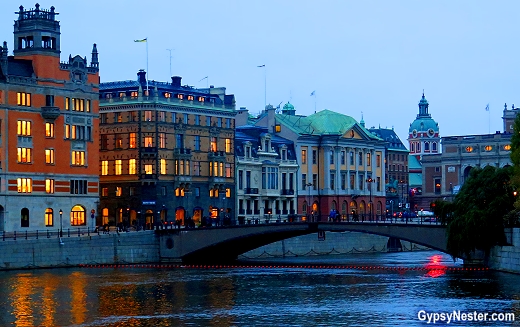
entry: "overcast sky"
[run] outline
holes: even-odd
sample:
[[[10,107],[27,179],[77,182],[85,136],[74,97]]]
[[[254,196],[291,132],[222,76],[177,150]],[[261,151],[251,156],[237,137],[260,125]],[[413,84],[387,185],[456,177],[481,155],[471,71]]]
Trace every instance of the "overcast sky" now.
[[[516,18],[520,10],[520,1],[439,0],[407,1],[362,1],[248,0],[196,1],[152,0],[144,1],[55,0],[39,2],[42,9],[55,5],[61,25],[61,59],[68,60],[68,54],[86,56],[89,61],[93,42],[98,44],[101,82],[135,79],[138,70],[146,67],[146,43],[133,43],[134,39],[148,38],[149,79],[170,82],[170,48],[172,75],[182,76],[184,84],[200,87],[211,85],[227,87],[227,93],[236,94],[237,107],[247,107],[253,114],[261,111],[264,105],[264,72],[266,77],[267,103],[283,106],[288,100],[294,105],[298,114],[308,115],[317,110],[328,109],[349,115],[359,121],[362,113],[367,126],[393,127],[405,144],[410,123],[415,119],[423,88],[430,105],[429,111],[439,124],[441,136],[489,133],[503,130],[501,117],[504,104],[520,103],[517,96],[519,83],[518,62],[518,24]],[[13,25],[19,5],[34,7],[34,3],[8,0],[0,3],[1,40],[7,40],[11,53],[13,45]],[[484,110],[488,102],[491,109],[489,113]],[[309,96],[315,90],[316,97]]]

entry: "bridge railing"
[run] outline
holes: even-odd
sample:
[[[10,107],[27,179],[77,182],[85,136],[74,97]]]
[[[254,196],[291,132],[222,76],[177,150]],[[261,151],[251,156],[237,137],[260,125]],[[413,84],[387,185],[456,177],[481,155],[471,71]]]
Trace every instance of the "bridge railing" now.
[[[75,228],[71,229],[69,228],[61,230],[59,229],[34,230],[28,231],[1,231],[1,241],[18,240],[41,239],[50,238],[60,238],[82,237],[96,235],[119,233],[143,230],[141,229],[132,228],[122,229],[124,228],[111,227],[110,229],[85,227],[83,228]]]

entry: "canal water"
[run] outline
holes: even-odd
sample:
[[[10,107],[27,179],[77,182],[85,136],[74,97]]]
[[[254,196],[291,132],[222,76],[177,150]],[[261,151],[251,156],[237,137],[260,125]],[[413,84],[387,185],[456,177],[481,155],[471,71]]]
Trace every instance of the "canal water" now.
[[[461,262],[453,262],[449,256],[431,251],[386,253],[340,256],[302,257],[278,259],[265,263],[247,261],[239,268],[76,268],[0,272],[0,326],[272,326],[427,326],[426,321],[419,320],[419,313],[450,313],[455,310],[464,313],[488,313],[489,320],[491,313],[514,313],[520,322],[520,275],[478,270],[460,270]],[[451,326],[510,326],[519,322],[486,322],[450,321]],[[446,325],[445,321],[434,325]]]

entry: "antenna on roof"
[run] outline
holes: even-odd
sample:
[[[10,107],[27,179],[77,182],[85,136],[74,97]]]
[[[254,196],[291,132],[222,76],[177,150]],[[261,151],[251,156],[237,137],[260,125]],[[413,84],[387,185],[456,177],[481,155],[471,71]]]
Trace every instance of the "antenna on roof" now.
[[[169,51],[169,65],[170,71],[169,69],[170,77],[172,76],[172,65],[171,61],[172,57],[172,53],[171,55],[172,50],[176,50],[174,49],[167,49],[165,50]]]

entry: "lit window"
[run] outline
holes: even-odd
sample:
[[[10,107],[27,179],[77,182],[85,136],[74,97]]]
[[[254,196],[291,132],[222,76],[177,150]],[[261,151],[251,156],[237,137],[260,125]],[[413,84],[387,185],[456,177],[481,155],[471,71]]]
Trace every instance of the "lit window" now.
[[[224,176],[224,164],[225,163],[221,162],[219,164],[219,176]]]
[[[201,96],[199,96],[198,99],[199,102],[204,102],[205,100],[205,98]]]
[[[167,92],[165,92],[164,95],[165,98],[171,98],[171,93]]]
[[[17,123],[17,135],[20,136],[31,136],[31,123],[30,121],[20,120]]]
[[[160,159],[160,169],[162,175],[166,174],[166,159]]]
[[[84,166],[85,164],[85,151],[72,151],[72,161],[71,159],[72,165],[79,166]]]
[[[188,101],[193,101],[194,100],[194,96],[192,95],[188,95],[187,98]]]
[[[54,164],[55,162],[55,160],[54,149],[45,149],[45,163],[48,164]]]
[[[136,174],[136,159],[129,159],[129,174],[132,175]]]
[[[184,97],[184,95],[182,94],[177,94],[177,98],[182,100]]]
[[[104,197],[108,196],[108,188],[104,187],[106,188],[102,188],[102,194],[100,194]]]
[[[152,111],[146,110],[145,113],[145,121],[152,121]]]
[[[18,178],[17,181],[17,185],[18,193],[31,193],[32,191],[32,179],[30,178]]]
[[[54,123],[50,123],[46,122],[45,125],[46,129],[45,134],[46,137],[50,137],[53,138],[54,136]]]
[[[103,160],[102,162],[102,166],[101,169],[102,167],[101,175],[108,175],[108,162],[107,160]]]
[[[116,197],[121,197],[122,195],[122,187],[118,187],[120,186],[116,187]]]
[[[166,137],[165,133],[159,133],[159,147],[161,148],[165,148],[166,146]]]
[[[18,92],[17,95],[17,104],[20,106],[31,106],[31,95],[30,93],[22,92]]]
[[[473,147],[469,146],[468,146],[465,148],[466,152],[472,152],[473,151]]]
[[[230,188],[226,188],[226,192],[225,194],[226,198],[230,198],[231,196],[231,190]]]
[[[367,153],[367,166],[371,166],[371,153]]]
[[[138,92],[136,91],[132,91],[131,93],[131,97],[134,98],[138,97]]]
[[[492,150],[492,146],[491,145],[487,145],[486,147],[485,145],[485,151],[491,151]]]
[[[145,147],[152,147],[153,145],[153,138],[150,136],[145,136],[144,140],[145,142]]]
[[[30,148],[17,148],[17,155],[18,163],[31,163],[32,161],[32,149]]]
[[[125,92],[119,92],[119,97],[122,98],[126,96]]]
[[[86,100],[86,111],[89,112],[90,112],[91,102],[91,100]]]
[[[46,179],[45,181],[45,185],[46,193],[47,193],[51,194],[55,192],[55,183],[54,179]]]
[[[118,159],[120,160],[115,160],[115,175],[121,175],[122,173],[122,160]]]
[[[210,152],[216,152],[217,150],[217,138],[215,137],[211,137],[210,150]]]
[[[129,136],[129,148],[136,148],[136,133],[130,133]]]
[[[227,138],[225,140],[225,152],[227,153],[231,153],[231,139]]]
[[[65,97],[65,110],[69,110],[70,108],[70,99],[69,97]],[[107,98],[108,98],[110,97],[108,96],[112,94],[107,94],[106,97]]]
[[[281,125],[277,124],[276,126],[275,124],[275,132],[277,133],[281,132]]]
[[[153,165],[151,164],[145,164],[145,174],[153,174]]]
[[[86,210],[81,206],[77,205],[72,208],[72,209],[70,213],[71,225],[72,226],[86,225],[85,214],[86,216]]]
[[[510,151],[511,149],[511,145],[509,144],[507,146],[506,144],[503,148],[505,149],[503,150]]]
[[[45,211],[45,226],[50,227],[48,226],[53,226],[53,209],[49,208],[48,207]]]

